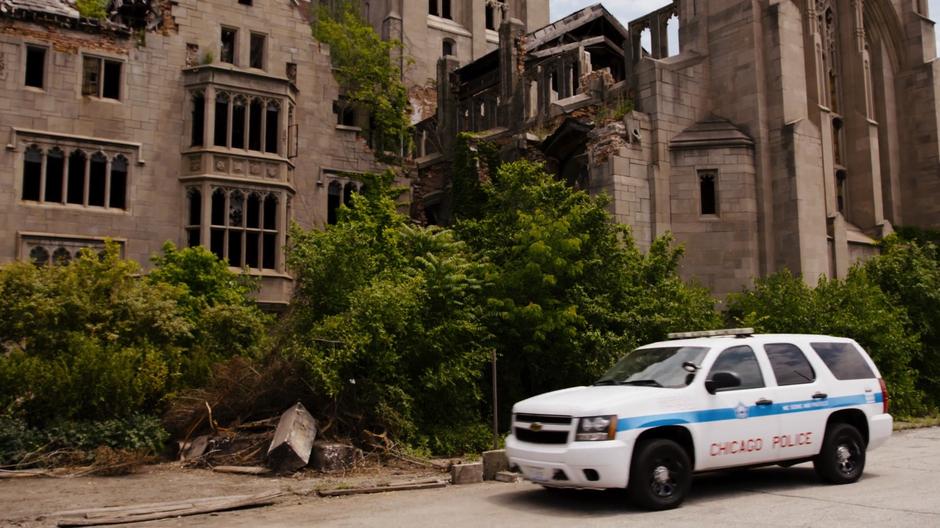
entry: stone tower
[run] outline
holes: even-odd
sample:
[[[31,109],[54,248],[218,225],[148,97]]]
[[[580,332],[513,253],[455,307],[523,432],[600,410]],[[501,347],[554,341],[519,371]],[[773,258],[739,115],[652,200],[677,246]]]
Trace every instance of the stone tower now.
[[[418,119],[431,115],[436,105],[436,96],[433,87],[437,75],[436,71],[438,59],[446,55],[456,57],[460,64],[466,64],[497,49],[499,42],[498,31],[503,19],[514,18],[522,22],[529,32],[549,24],[549,0],[361,0],[363,15],[383,38],[400,40],[404,44],[403,73]]]

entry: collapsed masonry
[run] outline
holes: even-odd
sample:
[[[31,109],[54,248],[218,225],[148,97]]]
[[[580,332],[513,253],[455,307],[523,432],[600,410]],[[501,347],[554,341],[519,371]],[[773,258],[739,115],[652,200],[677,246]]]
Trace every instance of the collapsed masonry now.
[[[845,4],[822,0],[767,3],[681,0],[633,21],[625,28],[600,4],[588,7],[527,35],[518,19],[505,20],[499,30],[499,49],[464,65],[451,55],[439,59],[437,113],[416,126],[415,216],[428,223],[446,222],[450,216],[449,172],[455,137],[464,130],[499,146],[504,160],[527,158],[542,161],[561,179],[592,194],[607,193],[614,219],[631,227],[638,245],[648,247],[654,237],[670,231],[686,249],[682,272],[721,295],[747,287],[752,279],[787,267],[812,282],[821,276],[843,277],[853,262],[876,252],[876,240],[894,231],[891,225],[940,226],[940,61],[935,60],[933,28],[921,3],[894,4],[869,0]],[[679,51],[670,56],[668,23],[679,21]],[[646,29],[650,40],[641,44]]]

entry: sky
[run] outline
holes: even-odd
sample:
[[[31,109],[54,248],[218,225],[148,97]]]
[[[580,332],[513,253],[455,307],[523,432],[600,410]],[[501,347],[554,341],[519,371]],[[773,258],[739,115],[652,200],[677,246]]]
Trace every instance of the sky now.
[[[551,19],[556,20],[576,10],[601,1],[621,22],[625,27],[630,21],[671,3],[667,0],[550,0]],[[936,20],[940,19],[940,0],[929,0],[929,11],[932,19]],[[940,27],[938,27],[938,49],[940,49]],[[669,42],[673,42],[677,39],[671,37]]]

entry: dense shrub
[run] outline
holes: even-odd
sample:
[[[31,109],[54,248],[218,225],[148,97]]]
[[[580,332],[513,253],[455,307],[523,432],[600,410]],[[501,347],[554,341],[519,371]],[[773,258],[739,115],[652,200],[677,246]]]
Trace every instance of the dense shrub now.
[[[103,420],[126,417],[138,412],[158,413],[167,395],[185,385],[204,382],[208,365],[220,358],[252,353],[259,346],[265,318],[250,302],[248,291],[226,267],[202,249],[176,250],[169,245],[164,256],[157,259],[157,270],[152,277],[141,278],[138,264],[120,258],[118,245],[109,244],[101,256],[87,250],[68,265],[36,267],[28,263],[13,263],[0,268],[0,334],[4,351],[0,358],[0,414],[25,419],[32,426],[45,426],[62,420]],[[215,276],[211,294],[202,292],[193,277]]]
[[[868,261],[864,267],[867,274],[890,298],[895,305],[903,307],[908,313],[913,327],[921,336],[920,345],[911,357],[911,364],[918,373],[917,386],[925,392],[929,405],[940,408],[940,252],[932,242],[906,242],[900,238],[892,236],[883,241],[881,255]]]
[[[645,255],[636,246],[626,228],[611,221],[605,197],[593,198],[554,179],[538,165],[523,161],[503,165],[479,184],[486,198],[478,213],[458,221],[456,230],[478,257],[495,265],[493,279],[487,291],[486,320],[499,356],[500,394],[504,423],[511,403],[536,393],[594,381],[620,357],[638,345],[664,338],[668,331],[714,328],[721,322],[708,291],[684,283],[676,272],[681,252],[668,237],[657,239]]]
[[[446,423],[457,429],[480,421],[478,382],[490,339],[480,320],[482,303],[479,299],[489,266],[473,260],[464,243],[458,242],[448,230],[415,228],[397,210],[387,176],[367,182],[365,196],[353,196],[353,208],[341,208],[339,223],[323,231],[293,231],[289,262],[297,277],[294,301],[282,335],[284,350],[305,365],[309,384],[321,397],[312,407],[324,413],[335,432],[366,429],[418,444],[427,443],[426,432],[435,425]],[[446,450],[461,448],[453,443]]]
[[[916,373],[910,363],[919,349],[918,336],[905,309],[895,305],[870,277],[864,268],[854,268],[845,280],[822,279],[816,288],[811,288],[801,279],[785,271],[755,281],[755,288],[728,297],[728,314],[730,324],[753,327],[759,332],[774,333],[808,333],[850,337],[859,342],[873,358],[888,385],[896,413],[903,416],[924,413],[923,395],[915,386]]]

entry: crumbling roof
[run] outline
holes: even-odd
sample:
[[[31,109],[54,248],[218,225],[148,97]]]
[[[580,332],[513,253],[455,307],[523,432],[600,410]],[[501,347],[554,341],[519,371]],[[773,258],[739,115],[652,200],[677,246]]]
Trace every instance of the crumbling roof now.
[[[619,45],[628,38],[628,31],[603,5],[598,3],[584,8],[545,26],[529,33],[526,43],[526,51],[533,51],[562,38],[567,34],[574,36],[574,40],[579,40],[585,36],[585,31],[590,32],[592,37],[598,34],[597,28],[591,28],[592,23],[599,23],[604,25],[601,34],[605,36]]]
[[[670,149],[708,148],[719,146],[753,146],[754,142],[750,137],[728,120],[715,116],[710,116],[687,128],[675,136],[670,143]]]
[[[80,15],[74,0],[0,0],[0,14],[12,16],[17,16],[23,13],[40,13],[57,17],[63,17],[78,20]]]

